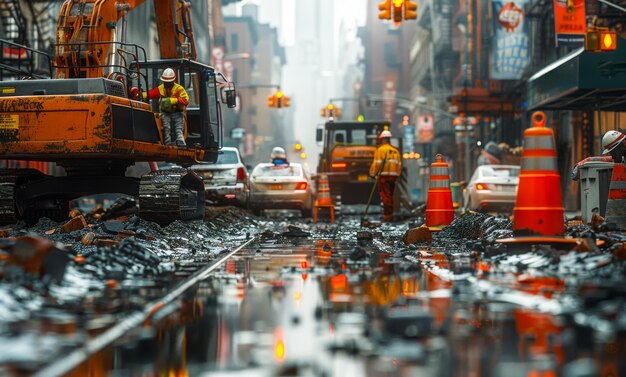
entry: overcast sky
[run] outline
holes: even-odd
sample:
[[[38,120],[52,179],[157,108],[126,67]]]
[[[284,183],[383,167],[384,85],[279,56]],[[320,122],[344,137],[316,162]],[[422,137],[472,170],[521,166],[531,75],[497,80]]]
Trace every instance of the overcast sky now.
[[[329,10],[329,14],[335,14],[335,27],[337,28],[342,20],[346,26],[350,28],[350,35],[356,35],[356,30],[355,26],[365,24],[367,8],[367,0],[333,0],[334,10]],[[281,35],[281,41],[286,47],[294,43],[295,18],[293,17],[296,1],[317,1],[315,0],[282,0],[282,14],[283,30],[280,31]],[[236,4],[239,8],[247,3],[253,3],[262,6],[267,6],[267,2],[263,0],[247,0]],[[268,9],[260,9],[260,22],[266,22],[273,23],[271,19],[264,17]]]

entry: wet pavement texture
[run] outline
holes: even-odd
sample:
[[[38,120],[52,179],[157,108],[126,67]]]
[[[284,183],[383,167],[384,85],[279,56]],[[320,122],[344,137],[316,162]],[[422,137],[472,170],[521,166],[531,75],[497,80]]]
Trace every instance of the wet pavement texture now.
[[[393,224],[363,223],[358,215],[343,215],[336,224],[312,224],[310,220],[257,219],[237,209],[220,209],[204,222],[174,223],[164,229],[129,215],[90,220],[91,226],[63,234],[60,224],[43,221],[34,228],[16,227],[6,233],[5,253],[12,256],[21,236],[36,233],[57,242],[54,247],[69,257],[61,281],[52,274],[26,274],[7,262],[0,269],[0,375],[28,375],[114,326],[126,315],[167,293],[174,285],[247,240],[253,241],[173,302],[152,313],[146,324],[134,328],[75,368],[68,375],[151,376],[155,375],[208,376],[481,376],[541,377],[626,376],[626,254],[624,233],[570,222],[567,232],[581,239],[572,250],[560,251],[542,245],[513,250],[494,241],[512,236],[510,220],[472,213],[459,218],[441,232],[430,234],[431,240],[405,245],[405,232],[422,224],[419,218]],[[81,242],[90,231],[96,239],[110,239],[117,243],[98,246]]]

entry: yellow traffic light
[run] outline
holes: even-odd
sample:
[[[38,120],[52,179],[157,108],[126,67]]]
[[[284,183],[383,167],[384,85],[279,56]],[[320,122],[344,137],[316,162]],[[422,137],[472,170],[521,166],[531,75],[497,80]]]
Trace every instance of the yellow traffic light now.
[[[400,23],[402,20],[402,9],[404,2],[404,0],[393,0],[393,19],[395,23]]]
[[[404,17],[405,20],[414,19],[418,18],[417,17],[417,4],[413,1],[405,0],[404,3],[405,10]]]
[[[358,123],[359,122],[363,122],[364,120],[364,116],[361,114],[359,114],[357,118]]]
[[[300,143],[296,143],[294,147],[295,151],[301,151],[302,149],[302,144]]]
[[[267,106],[270,107],[276,107],[276,99],[275,95],[269,95],[267,99]]]
[[[615,32],[604,30],[593,29],[586,32],[585,43],[585,50],[593,52],[603,52],[614,51],[617,47],[617,37]]]
[[[278,98],[282,98],[283,97],[283,93],[280,91],[279,90],[276,94],[277,99]]]
[[[609,31],[605,31],[600,33],[600,38],[601,44],[600,42],[601,51],[614,51],[617,47],[617,40],[616,33],[614,32]]]
[[[384,1],[379,3],[378,6],[379,11],[378,18],[381,19],[387,19],[387,20],[391,19],[391,0],[386,0]]]
[[[300,157],[301,159],[305,159],[307,158],[307,154],[305,152],[301,152],[303,153],[300,153]]]
[[[332,103],[327,105],[327,109],[332,112],[334,110],[334,106]]]

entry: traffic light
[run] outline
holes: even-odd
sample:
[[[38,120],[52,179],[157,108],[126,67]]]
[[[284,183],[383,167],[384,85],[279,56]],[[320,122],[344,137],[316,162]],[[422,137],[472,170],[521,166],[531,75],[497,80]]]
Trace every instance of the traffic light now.
[[[267,106],[270,107],[276,107],[276,97],[275,95],[271,95],[267,97]]]
[[[327,117],[327,109],[326,107],[322,107],[320,110],[320,116],[323,117]]]
[[[616,33],[611,31],[605,30],[591,29],[586,32],[585,43],[585,50],[593,52],[603,52],[614,51],[617,47],[617,38]]]
[[[276,100],[276,107],[278,108],[282,108],[283,106],[283,93],[280,91],[279,91],[275,94]]]
[[[283,101],[283,107],[290,107],[290,97],[286,96],[284,96]]]
[[[574,11],[575,3],[574,5],[574,0],[566,0],[566,9],[568,14],[572,14]]]
[[[412,19],[416,19],[417,17],[417,4],[413,1],[405,0],[404,3],[405,10],[404,15],[404,19],[407,20]]]
[[[394,22],[399,23],[402,21],[402,8],[404,4],[404,0],[392,0],[393,10],[393,18]]]
[[[378,15],[379,20],[380,19],[387,19],[387,20],[391,19],[391,0],[386,0],[378,4],[378,8],[380,11]]]
[[[297,151],[301,151],[303,148],[301,143],[296,143],[294,147],[294,150]]]

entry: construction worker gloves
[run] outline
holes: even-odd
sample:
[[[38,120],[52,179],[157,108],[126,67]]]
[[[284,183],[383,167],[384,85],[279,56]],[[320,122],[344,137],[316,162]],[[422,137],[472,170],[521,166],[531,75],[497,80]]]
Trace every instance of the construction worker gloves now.
[[[169,113],[175,111],[176,111],[176,106],[178,102],[178,99],[173,97],[164,97],[159,99],[159,107],[161,112],[165,112]]]

